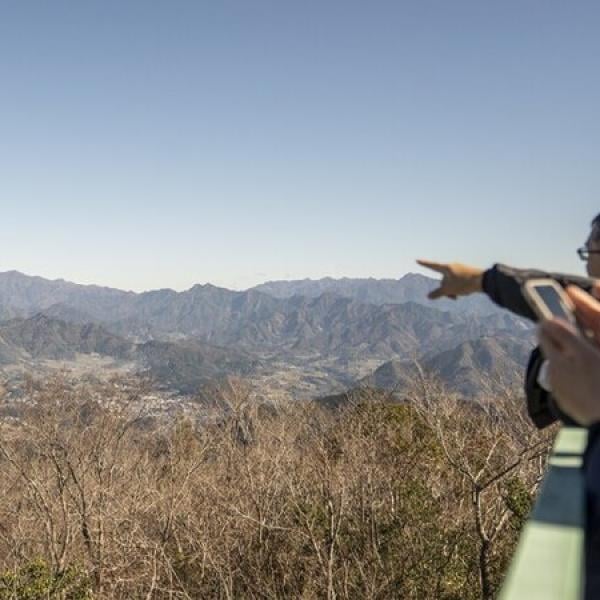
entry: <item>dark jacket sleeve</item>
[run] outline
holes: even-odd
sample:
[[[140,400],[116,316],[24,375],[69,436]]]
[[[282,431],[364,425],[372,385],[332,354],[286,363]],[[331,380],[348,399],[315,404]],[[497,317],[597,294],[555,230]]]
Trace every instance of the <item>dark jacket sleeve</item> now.
[[[539,429],[544,428],[559,420],[567,425],[574,426],[580,426],[574,420],[565,413],[561,411],[551,393],[539,385],[538,380],[539,373],[544,360],[544,358],[539,348],[535,348],[532,352],[527,366],[525,380],[525,389],[528,413],[535,426]]]
[[[537,316],[530,307],[522,292],[522,286],[527,280],[537,278],[551,278],[555,280],[563,287],[570,285],[575,285],[589,292],[594,281],[593,279],[557,273],[550,273],[533,269],[517,269],[501,264],[497,264],[485,271],[482,284],[483,290],[494,303],[520,316],[537,322]],[[532,353],[526,370],[525,387],[528,413],[534,424],[539,428],[543,428],[559,420],[570,425],[578,425],[570,417],[561,411],[551,394],[539,385],[538,377],[544,358],[538,347]]]
[[[494,303],[520,316],[537,322],[537,316],[530,307],[521,290],[522,285],[529,279],[550,277],[555,280],[563,287],[570,285],[575,285],[590,292],[594,279],[557,273],[550,273],[533,269],[517,269],[501,264],[497,264],[484,272],[482,285],[483,290]]]

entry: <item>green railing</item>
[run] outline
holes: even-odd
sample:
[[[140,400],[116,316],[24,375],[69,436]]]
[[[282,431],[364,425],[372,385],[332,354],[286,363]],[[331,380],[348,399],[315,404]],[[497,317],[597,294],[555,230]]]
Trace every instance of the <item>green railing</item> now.
[[[511,566],[500,596],[500,600],[573,600],[582,598],[584,590],[584,490],[582,470],[582,457],[587,440],[587,430],[564,427],[558,434],[549,463],[549,467],[545,477],[532,514],[524,528]]]

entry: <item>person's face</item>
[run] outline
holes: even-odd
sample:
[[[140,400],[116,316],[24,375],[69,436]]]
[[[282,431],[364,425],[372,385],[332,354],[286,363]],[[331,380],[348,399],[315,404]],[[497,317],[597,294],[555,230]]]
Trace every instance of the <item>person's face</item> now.
[[[596,278],[600,278],[600,253],[590,253],[586,265],[588,276]],[[592,231],[585,244],[589,251],[600,251],[600,227],[596,226]]]

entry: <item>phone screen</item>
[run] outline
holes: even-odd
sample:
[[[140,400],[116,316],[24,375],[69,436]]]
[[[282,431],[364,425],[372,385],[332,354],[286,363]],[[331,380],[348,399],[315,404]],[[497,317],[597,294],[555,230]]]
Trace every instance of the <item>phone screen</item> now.
[[[536,286],[535,289],[545,304],[554,316],[568,320],[570,320],[570,315],[565,308],[556,289],[551,286]]]

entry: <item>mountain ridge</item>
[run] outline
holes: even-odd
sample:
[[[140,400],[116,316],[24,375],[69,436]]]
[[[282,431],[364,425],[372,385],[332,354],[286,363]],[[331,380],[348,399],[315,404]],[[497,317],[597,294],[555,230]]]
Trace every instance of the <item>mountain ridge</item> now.
[[[229,371],[249,373],[260,365],[264,375],[266,363],[289,365],[290,369],[306,368],[326,382],[327,374],[336,382],[360,372],[359,364],[371,361],[400,361],[415,357],[428,361],[463,344],[485,336],[518,340],[519,345],[531,338],[531,327],[521,319],[494,306],[493,312],[456,310],[457,302],[428,301],[425,294],[438,282],[418,274],[408,274],[399,280],[321,279],[311,289],[286,287],[289,282],[279,282],[280,297],[265,292],[261,286],[239,292],[208,284],[198,284],[181,293],[168,288],[138,293],[32,277],[14,271],[0,274],[0,314],[7,317],[0,325],[0,362],[6,364],[26,358],[67,358],[79,353],[98,353],[143,364],[166,381],[187,390],[211,377],[224,375]],[[490,349],[481,345],[473,350],[485,354]],[[388,303],[390,297],[405,301]]]

